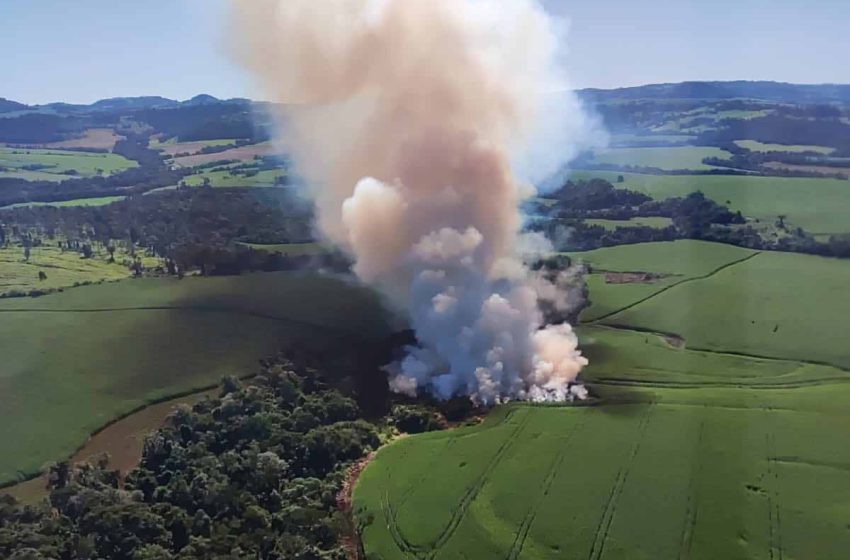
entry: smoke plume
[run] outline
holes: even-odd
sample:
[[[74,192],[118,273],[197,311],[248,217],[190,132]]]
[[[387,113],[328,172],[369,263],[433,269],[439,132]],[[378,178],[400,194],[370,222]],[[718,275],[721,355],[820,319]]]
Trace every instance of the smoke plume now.
[[[570,324],[543,325],[541,299],[568,306],[559,287],[526,267],[522,257],[529,242],[540,247],[540,240],[520,235],[519,203],[534,192],[530,184],[559,169],[575,152],[589,125],[575,97],[568,93],[560,71],[561,26],[533,0],[231,0],[237,58],[254,73],[265,95],[284,106],[282,148],[296,159],[299,174],[309,182],[321,234],[354,256],[356,274],[407,312],[419,342],[402,361],[388,366],[393,390],[413,394],[424,389],[443,399],[463,393],[484,404],[512,399],[565,400],[582,392],[573,382],[586,363]]]

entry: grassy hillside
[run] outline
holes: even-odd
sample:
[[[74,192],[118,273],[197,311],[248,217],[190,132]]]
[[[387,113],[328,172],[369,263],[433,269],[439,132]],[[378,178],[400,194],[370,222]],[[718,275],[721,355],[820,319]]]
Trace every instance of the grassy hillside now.
[[[598,177],[611,181],[615,186],[642,192],[657,199],[686,195],[697,190],[719,203],[728,205],[733,211],[740,211],[746,216],[773,223],[779,215],[788,215],[787,223],[794,227],[802,227],[810,233],[850,233],[850,183],[837,179],[793,178],[717,175],[651,175],[628,173],[596,171],[575,171],[572,176],[576,179]],[[616,182],[620,175],[626,180],[622,183]]]
[[[39,471],[46,462],[70,455],[92,432],[116,417],[150,401],[217,383],[223,375],[252,373],[257,360],[275,352],[287,341],[306,340],[332,346],[343,341],[349,345],[384,336],[388,328],[376,298],[369,292],[339,280],[295,273],[271,273],[222,278],[144,279],[80,288],[36,299],[19,298],[0,301],[0,351],[5,365],[0,371],[0,462],[0,484]]]

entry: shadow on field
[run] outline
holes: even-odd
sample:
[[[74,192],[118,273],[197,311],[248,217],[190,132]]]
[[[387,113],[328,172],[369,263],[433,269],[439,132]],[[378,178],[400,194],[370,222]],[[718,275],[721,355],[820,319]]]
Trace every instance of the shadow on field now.
[[[654,403],[654,395],[650,392],[637,387],[607,386],[590,385],[590,391],[592,396],[598,399],[597,409],[602,413],[614,416],[631,417],[639,417],[644,413],[646,406]]]

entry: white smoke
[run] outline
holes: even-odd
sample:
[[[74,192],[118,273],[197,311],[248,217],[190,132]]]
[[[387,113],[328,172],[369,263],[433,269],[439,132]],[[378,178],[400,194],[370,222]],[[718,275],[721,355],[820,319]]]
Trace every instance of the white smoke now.
[[[512,399],[565,400],[582,394],[572,384],[587,361],[578,350],[576,337],[569,324],[543,326],[540,297],[568,306],[557,286],[525,268],[521,257],[531,239],[520,236],[519,203],[535,191],[529,185],[562,167],[574,155],[592,126],[562,78],[560,54],[562,24],[552,19],[534,0],[232,0],[237,56],[257,77],[266,95],[287,107],[281,117],[288,125],[283,147],[295,157],[299,171],[311,185],[321,233],[355,257],[355,272],[362,280],[377,287],[409,315],[419,343],[401,362],[390,365],[392,389],[411,394],[426,389],[442,399],[463,393],[484,404]]]

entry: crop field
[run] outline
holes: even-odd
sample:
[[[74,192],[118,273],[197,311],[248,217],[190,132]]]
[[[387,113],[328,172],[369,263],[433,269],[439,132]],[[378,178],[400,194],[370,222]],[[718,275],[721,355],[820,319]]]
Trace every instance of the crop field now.
[[[713,200],[749,217],[772,223],[781,215],[788,216],[786,222],[794,227],[802,227],[810,233],[850,233],[850,191],[847,181],[836,179],[765,177],[721,175],[659,175],[598,171],[575,171],[571,177],[575,179],[603,178],[610,181],[619,188],[626,188],[644,193],[656,199],[685,196],[691,192],[700,191]],[[616,183],[618,176],[624,176],[624,183]]]
[[[605,405],[576,407],[510,406],[499,408],[481,426],[402,439],[382,449],[363,473],[355,490],[355,512],[368,558],[389,560],[398,558],[469,559],[670,559],[739,560],[788,558],[839,559],[850,545],[845,519],[850,512],[850,447],[842,444],[850,419],[841,402],[850,396],[850,384],[791,389],[665,389],[653,387],[612,387],[603,391]]]
[[[741,147],[757,152],[764,152],[779,151],[800,153],[803,152],[816,152],[822,154],[827,155],[833,152],[834,148],[810,145],[794,145],[772,144],[763,143],[758,141],[750,140],[736,140],[735,144]]]
[[[702,160],[707,157],[714,157],[726,159],[731,158],[731,153],[716,147],[703,147],[688,146],[684,147],[651,147],[629,148],[613,148],[598,152],[594,156],[593,163],[627,166],[652,167],[667,170],[679,170],[683,169],[700,170],[714,169],[716,167],[703,164]]]
[[[11,209],[25,207],[38,207],[42,206],[61,207],[88,206],[104,206],[122,200],[127,197],[119,196],[108,196],[106,197],[98,197],[52,202],[32,202],[20,203],[2,207],[0,209]]]
[[[59,181],[77,176],[84,177],[91,177],[100,174],[108,175],[138,166],[136,162],[119,155],[110,153],[93,153],[62,150],[46,149],[0,148],[0,168],[5,170],[0,173],[0,177],[36,172],[47,175],[55,175]],[[30,175],[22,178],[29,178],[36,181],[36,176]],[[72,171],[77,171],[75,176]]]
[[[850,314],[850,300],[847,296],[847,287],[850,283],[850,261],[785,253],[762,253],[724,268],[709,276],[680,284],[604,319],[605,324],[677,334],[687,341],[688,346],[703,349],[824,363],[850,370],[850,359],[845,342],[847,319]]]
[[[840,290],[850,282],[850,262],[795,254],[763,253],[696,240],[614,247],[576,254],[595,267],[590,282],[591,309],[624,310],[597,322],[588,317],[578,330],[582,349],[591,362],[582,375],[596,399],[582,406],[509,405],[495,408],[482,425],[403,438],[383,448],[364,471],[355,489],[355,515],[369,559],[680,559],[728,560],[840,559],[850,545],[850,450],[846,435],[850,426],[850,377],[842,326],[850,310]],[[642,272],[662,276],[656,283],[605,283],[605,275]]]
[[[359,344],[384,337],[388,331],[387,321],[374,294],[342,280],[297,273],[268,273],[236,277],[165,279],[150,278],[83,287],[38,298],[16,298],[0,300],[0,407],[0,484],[38,473],[47,462],[71,455],[86,440],[87,436],[113,419],[150,402],[216,384],[224,374],[251,374],[258,359],[275,352],[287,341],[320,341],[324,344]]]
[[[571,257],[589,266],[592,272],[587,278],[590,294],[590,304],[580,316],[584,322],[605,317],[682,282],[714,273],[718,269],[751,257],[754,251],[728,245],[692,240],[678,240],[672,242],[646,243],[605,248],[585,252],[569,253]],[[647,273],[653,276],[647,279],[639,279],[620,278],[620,273]]]
[[[637,217],[626,220],[590,219],[585,220],[586,225],[597,225],[609,230],[613,230],[619,227],[650,227],[660,229],[665,228],[673,224],[671,218],[659,217]]]

